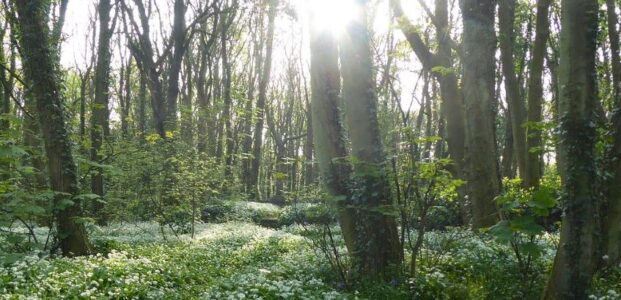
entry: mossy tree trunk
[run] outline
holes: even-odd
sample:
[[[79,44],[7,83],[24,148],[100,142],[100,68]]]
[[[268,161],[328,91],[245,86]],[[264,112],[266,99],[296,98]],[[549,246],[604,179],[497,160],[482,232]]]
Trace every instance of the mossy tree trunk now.
[[[63,111],[60,77],[56,66],[55,53],[56,49],[50,39],[50,30],[47,24],[47,16],[49,1],[39,0],[21,0],[13,2],[18,12],[17,24],[20,32],[19,40],[25,77],[31,84],[31,93],[35,100],[44,141],[51,187],[57,194],[54,200],[56,222],[61,252],[67,256],[88,254],[90,248],[87,235],[83,223],[79,220],[81,213],[80,204],[75,197],[79,192],[75,165],[68,133],[65,127],[65,117]]]
[[[340,55],[342,70],[344,104],[352,151],[351,158],[356,186],[352,202],[357,212],[357,228],[360,247],[354,258],[355,271],[362,277],[391,279],[391,269],[400,266],[402,259],[402,252],[395,218],[396,208],[392,200],[388,177],[384,166],[386,159],[382,145],[377,115],[377,101],[375,77],[367,20],[368,16],[368,0],[360,0],[356,2],[359,8],[354,19],[348,24],[340,45]]]
[[[598,4],[596,0],[562,0],[562,8],[559,77],[561,91],[558,106],[560,135],[559,140],[558,155],[562,161],[560,173],[562,177],[562,205],[564,211],[559,246],[545,293],[543,299],[585,299],[587,289],[591,279],[595,261],[594,252],[597,240],[596,207],[594,149],[596,135],[594,115],[597,98],[595,59],[598,24]]]
[[[604,226],[606,230],[604,239],[605,243],[605,251],[609,258],[608,264],[617,264],[621,259],[621,61],[619,41],[619,32],[617,28],[619,24],[619,19],[615,9],[616,7],[614,0],[607,0],[608,34],[610,41],[612,69],[613,91],[615,108],[612,119],[612,135],[614,139],[614,143],[608,156],[609,161],[608,170],[611,175],[607,183],[607,197],[608,205],[606,213],[606,220]]]

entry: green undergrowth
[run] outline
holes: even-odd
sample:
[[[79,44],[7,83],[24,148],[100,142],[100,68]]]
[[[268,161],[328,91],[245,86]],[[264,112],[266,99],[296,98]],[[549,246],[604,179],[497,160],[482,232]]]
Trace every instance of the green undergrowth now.
[[[545,235],[536,242],[543,250],[533,263],[533,272],[526,281],[518,269],[517,263],[507,245],[498,243],[490,236],[456,228],[427,233],[415,276],[406,275],[387,284],[363,284],[347,290],[322,254],[315,249],[310,239],[318,237],[317,225],[294,225],[275,230],[247,222],[227,222],[216,224],[198,224],[194,238],[187,234],[177,236],[153,223],[121,224],[91,229],[93,245],[99,253],[93,256],[74,258],[53,258],[39,254],[32,254],[16,258],[0,251],[0,299],[538,299],[543,288],[554,256],[557,239],[556,235]],[[619,299],[621,272],[614,268],[596,277],[591,299]],[[340,251],[344,249],[337,227],[334,231]]]

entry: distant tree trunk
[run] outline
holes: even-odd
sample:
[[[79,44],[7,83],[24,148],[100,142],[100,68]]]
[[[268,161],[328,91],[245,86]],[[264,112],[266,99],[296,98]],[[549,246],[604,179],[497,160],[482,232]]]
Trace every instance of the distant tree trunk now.
[[[174,131],[177,127],[177,103],[179,92],[179,79],[182,65],[182,61],[186,50],[186,36],[185,31],[186,27],[185,22],[185,7],[184,0],[175,0],[174,3],[173,14],[174,12],[172,39],[173,47],[172,58],[170,65],[166,96],[167,102],[167,114],[166,118],[167,128],[168,131]]]
[[[194,62],[194,58],[190,50],[186,56],[185,63],[185,68],[184,77],[185,75],[184,91],[185,91],[181,100],[180,113],[181,111],[181,136],[183,141],[189,146],[193,146],[194,142],[193,133],[193,94],[194,84],[192,75],[193,66]]]
[[[83,224],[79,219],[81,212],[79,198],[71,197],[79,194],[76,165],[74,163],[70,141],[65,125],[65,119],[61,96],[60,78],[55,67],[55,51],[50,40],[49,29],[47,23],[48,1],[38,0],[20,0],[13,2],[17,10],[18,16],[17,21],[20,34],[19,39],[23,58],[22,62],[26,79],[32,83],[31,92],[36,101],[37,110],[45,144],[46,155],[48,160],[48,169],[52,190],[57,192],[54,203],[58,236],[62,253],[67,256],[89,254],[89,244],[87,234]]]
[[[139,86],[138,105],[138,126],[139,136],[142,142],[144,139],[146,132],[146,112],[147,92],[147,88],[146,77],[144,73],[140,72]]]
[[[504,147],[502,154],[501,172],[502,177],[515,178],[515,173],[513,167],[514,157],[513,135],[512,126],[511,115],[507,110],[505,114]]]
[[[508,109],[510,116],[512,140],[516,160],[520,177],[525,179],[527,170],[526,163],[527,150],[526,145],[526,132],[524,125],[526,118],[526,107],[520,91],[520,84],[518,80],[514,59],[515,36],[514,31],[516,0],[505,0],[499,2],[499,31],[501,34],[499,38],[499,44],[501,55],[502,66]]]
[[[91,160],[97,163],[101,163],[101,157],[102,145],[104,141],[109,135],[109,108],[110,68],[111,59],[110,42],[112,34],[112,30],[110,22],[110,17],[111,5],[110,0],[100,0],[98,5],[99,25],[99,34],[97,54],[97,64],[95,68],[95,99],[92,106],[91,119]],[[104,198],[104,182],[103,169],[96,166],[91,174],[91,189],[92,193]],[[106,225],[108,221],[106,215],[103,211],[104,207],[102,201],[94,201],[94,210],[95,216],[99,225]]]
[[[225,176],[229,177],[232,173],[232,165],[234,142],[232,123],[232,99],[231,95],[232,81],[232,63],[229,59],[228,36],[227,38],[228,32],[235,18],[235,14],[226,12],[221,19],[223,19],[222,28],[220,33],[221,49],[221,55],[223,71],[223,76],[222,80],[223,84],[223,97],[224,107],[221,121],[224,125],[224,131],[219,139],[224,141],[226,147],[222,153],[225,163]]]
[[[612,73],[614,90],[613,93],[615,109],[612,118],[612,135],[614,139],[614,143],[608,157],[610,163],[607,167],[609,172],[612,176],[607,182],[607,195],[608,206],[605,214],[606,216],[604,226],[605,230],[604,242],[605,240],[604,248],[609,258],[608,265],[614,265],[621,260],[621,60],[619,46],[619,32],[617,28],[619,20],[615,10],[615,4],[614,0],[607,0],[608,32],[611,48]]]
[[[597,99],[595,58],[598,23],[598,4],[596,0],[562,0],[562,12],[559,79],[561,90],[558,107],[559,112],[560,131],[559,156],[562,160],[561,169],[563,192],[561,197],[564,211],[559,245],[545,293],[543,299],[586,299],[586,294],[593,272],[595,259],[594,255],[597,238],[596,233],[596,212],[597,200],[594,188],[596,180],[595,176],[594,149],[596,134],[595,130],[594,109]]]
[[[201,33],[201,50],[199,51],[200,61],[200,65],[196,81],[197,87],[198,124],[197,125],[197,149],[199,153],[206,153],[208,149],[208,137],[213,135],[213,133],[208,134],[210,116],[209,111],[211,96],[210,88],[213,88],[213,78],[211,74],[211,53],[216,39],[219,20],[219,14],[215,14],[210,37],[208,40],[206,32]],[[209,79],[207,79],[207,74],[209,71]]]
[[[536,33],[533,50],[532,58],[530,62],[530,74],[528,86],[528,115],[527,119],[530,124],[537,123],[543,121],[542,109],[543,107],[543,84],[542,80],[544,59],[547,51],[547,42],[549,38],[549,8],[551,4],[552,0],[537,0],[537,6]],[[526,187],[534,187],[538,186],[542,173],[542,162],[541,158],[542,138],[542,134],[540,130],[535,129],[531,126],[527,132],[527,147],[526,176],[524,176],[524,182]]]
[[[278,2],[277,0],[265,0],[269,1],[268,22],[268,31],[266,39],[266,46],[265,59],[263,65],[263,71],[260,79],[259,88],[259,94],[256,109],[256,117],[257,121],[254,130],[253,159],[250,173],[249,184],[252,188],[250,192],[254,198],[260,198],[259,188],[257,187],[258,181],[260,164],[262,152],[263,142],[264,113],[267,96],[267,91],[270,80],[272,61],[272,55],[275,26],[275,19],[277,10]]]
[[[121,113],[120,115],[121,127],[121,131],[123,138],[127,139],[129,136],[129,117],[131,106],[131,92],[132,88],[131,83],[132,67],[131,56],[127,61],[126,65],[122,69],[122,71],[119,80],[119,96]]]
[[[354,173],[361,198],[355,200],[358,205],[359,236],[364,236],[365,242],[355,255],[354,264],[361,277],[392,279],[391,271],[396,270],[402,261],[401,248],[396,222],[392,212],[396,211],[391,195],[388,177],[383,166],[386,159],[382,145],[377,115],[377,100],[375,78],[373,70],[373,58],[371,53],[367,19],[368,0],[357,1],[360,9],[355,18],[346,28],[346,34],[340,45],[340,56],[342,68],[344,103],[352,151],[351,155],[354,162]]]
[[[11,87],[9,79],[11,75],[7,73],[3,68],[0,72],[0,117],[6,117],[11,111]],[[1,118],[0,121],[0,131],[7,131],[10,127],[10,123],[8,119]],[[0,64],[6,68],[8,62],[3,47],[0,47]],[[4,28],[0,29],[0,42],[3,43],[5,34],[6,34],[8,22],[4,24]]]
[[[466,140],[468,193],[472,206],[472,225],[474,229],[494,225],[498,218],[494,198],[499,193],[501,184],[500,180],[496,149],[495,132],[495,99],[494,95],[496,39],[494,25],[495,6],[496,0],[460,0],[463,17],[463,45],[464,55],[462,62],[464,66],[463,87],[466,110]]]
[[[304,157],[304,185],[308,186],[315,182],[315,174],[313,158],[313,148],[314,140],[312,108],[311,103],[308,98],[309,98],[306,80],[304,76],[304,96],[306,107],[306,139],[304,143],[303,153]]]
[[[263,15],[259,14],[257,23],[255,26],[253,37],[253,53],[248,55],[251,56],[252,67],[249,72],[247,98],[244,109],[243,127],[242,150],[244,157],[242,165],[242,173],[246,192],[252,191],[253,187],[251,183],[251,174],[252,164],[254,160],[250,155],[252,154],[253,138],[252,131],[253,109],[257,79],[260,74],[263,61],[262,52],[263,54]]]

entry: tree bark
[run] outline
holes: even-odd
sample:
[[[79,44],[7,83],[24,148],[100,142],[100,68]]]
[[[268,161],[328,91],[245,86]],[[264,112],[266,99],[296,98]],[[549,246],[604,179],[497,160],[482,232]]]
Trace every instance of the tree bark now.
[[[475,229],[494,225],[498,218],[494,199],[501,189],[499,170],[496,152],[495,127],[495,98],[494,94],[496,37],[494,28],[495,0],[460,0],[463,17],[463,45],[464,55],[462,59],[464,71],[463,78],[463,88],[466,110],[466,127],[465,134],[466,140],[467,180],[468,197],[472,204],[472,225]]]
[[[110,17],[111,5],[110,0],[100,0],[98,5],[99,25],[99,33],[97,55],[98,60],[95,69],[95,99],[92,105],[91,120],[91,160],[97,163],[101,163],[101,153],[104,140],[108,138],[109,134],[109,107],[110,69],[111,58],[110,43],[112,34],[112,30],[110,22]],[[105,195],[103,169],[99,167],[94,167],[91,176],[91,192],[102,197]],[[102,201],[95,201],[93,206],[96,220],[99,225],[106,225],[108,220],[107,216],[103,211],[104,207]]]
[[[618,263],[621,259],[621,60],[619,46],[619,32],[617,28],[619,20],[615,10],[615,4],[614,0],[607,0],[608,30],[608,35],[610,40],[612,69],[614,92],[613,90],[615,109],[612,118],[612,135],[614,142],[608,156],[609,165],[607,167],[611,176],[607,181],[607,189],[606,194],[608,204],[604,226],[605,231],[604,242],[604,248],[609,258],[607,264],[612,265]]]
[[[551,0],[537,0],[536,33],[533,50],[532,58],[530,62],[530,74],[528,86],[528,113],[527,120],[530,125],[543,121],[542,109],[543,105],[543,86],[542,77],[544,60],[547,48],[547,42],[549,38],[549,8],[551,4]],[[527,130],[527,145],[526,176],[524,176],[524,182],[526,187],[534,187],[538,186],[542,175],[542,162],[541,158],[542,138],[542,132],[532,127]]]
[[[261,157],[262,153],[263,141],[264,113],[267,95],[267,91],[270,80],[272,61],[273,43],[275,27],[275,20],[278,2],[277,0],[265,0],[269,2],[268,21],[268,30],[266,44],[265,60],[263,64],[263,68],[259,86],[259,94],[256,107],[256,117],[257,121],[254,130],[253,156],[249,179],[250,193],[252,198],[260,198],[259,190],[257,186],[258,182]]]
[[[32,83],[32,94],[35,99],[45,146],[46,155],[48,160],[48,169],[52,190],[57,192],[54,202],[58,236],[62,253],[67,256],[88,254],[90,248],[86,231],[83,224],[79,219],[81,212],[79,200],[72,196],[78,196],[79,192],[75,165],[68,133],[65,127],[65,119],[62,102],[60,81],[55,65],[55,51],[50,40],[49,29],[47,23],[48,2],[40,0],[20,0],[13,2],[17,9],[18,15],[17,23],[20,31],[19,40],[23,57],[23,67],[27,80]]]
[[[499,43],[501,55],[502,69],[504,79],[506,96],[511,125],[512,140],[514,148],[514,154],[517,162],[518,172],[521,178],[525,178],[527,173],[526,160],[527,153],[526,142],[526,131],[524,127],[524,123],[526,118],[526,108],[523,97],[520,92],[520,85],[516,73],[516,68],[514,62],[514,56],[515,36],[514,31],[516,0],[505,0],[500,2],[499,9],[499,31],[501,35],[499,38]]]
[[[355,271],[362,277],[392,279],[392,271],[400,265],[402,259],[400,242],[394,214],[396,209],[392,200],[386,172],[383,166],[386,160],[383,149],[377,115],[377,102],[376,87],[367,21],[368,0],[356,1],[360,8],[353,21],[349,23],[340,44],[340,57],[342,69],[344,103],[351,144],[351,159],[354,163],[354,173],[359,191],[359,198],[355,200],[358,217],[358,229],[364,242],[359,242],[360,249],[354,258]]]
[[[559,77],[561,91],[558,105],[560,128],[559,156],[562,160],[561,171],[563,191],[562,195],[563,217],[559,246],[545,293],[543,299],[584,299],[593,273],[595,259],[594,254],[597,239],[596,234],[596,207],[595,178],[594,147],[596,137],[594,111],[597,98],[595,54],[598,24],[598,4],[596,0],[562,0],[562,12]]]

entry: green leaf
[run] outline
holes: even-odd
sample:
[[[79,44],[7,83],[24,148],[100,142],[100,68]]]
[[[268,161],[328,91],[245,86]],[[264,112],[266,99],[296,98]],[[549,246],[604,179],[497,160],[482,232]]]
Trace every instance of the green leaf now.
[[[519,245],[520,251],[524,252],[525,253],[536,259],[537,258],[541,256],[542,252],[542,250],[540,246],[535,243],[531,242],[528,242],[523,244]]]
[[[63,210],[69,207],[74,205],[75,203],[75,202],[68,198],[62,198],[56,205],[56,206],[59,210]]]
[[[541,234],[545,229],[540,225],[535,222],[535,218],[532,216],[521,216],[511,220],[510,225],[511,229],[517,232],[523,233],[530,236],[535,235]]]
[[[489,233],[491,233],[499,242],[504,243],[508,243],[513,240],[513,232],[509,225],[509,222],[505,220],[502,220],[488,229]]]

